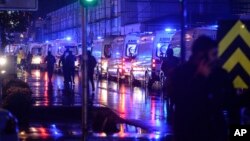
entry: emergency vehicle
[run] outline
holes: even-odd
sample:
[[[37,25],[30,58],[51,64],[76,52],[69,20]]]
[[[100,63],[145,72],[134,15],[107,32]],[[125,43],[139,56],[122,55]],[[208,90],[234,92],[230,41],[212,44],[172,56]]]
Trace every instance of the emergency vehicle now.
[[[129,80],[130,76],[132,67],[132,63],[135,58],[137,57],[138,53],[138,43],[140,38],[139,34],[135,33],[133,33],[123,36],[116,37],[113,41],[111,46],[108,46],[104,47],[104,55],[108,57],[108,68],[108,76],[116,77],[118,80],[128,78]]]
[[[170,47],[170,43],[174,34],[176,33],[176,29],[169,29],[165,31],[160,31],[153,33],[145,33],[141,34],[138,46],[138,50],[136,58],[134,59],[130,76],[132,82],[135,80],[143,81],[146,85],[150,85],[153,83],[149,83],[163,76],[161,69],[162,59],[164,57],[166,57],[166,52],[168,47]]]
[[[92,50],[92,55],[96,58],[97,62],[97,65],[95,71],[95,75],[98,77],[107,77],[108,63],[108,61],[111,57],[111,45],[115,37],[113,36],[105,38],[99,38],[93,41],[93,44],[90,50],[91,52]]]
[[[32,54],[32,58],[31,63],[32,67],[38,67],[40,68],[41,63],[42,65],[42,61],[45,55],[45,51],[41,43],[30,43],[29,45],[28,43],[28,48],[26,52],[26,57],[29,52]]]
[[[75,64],[76,69],[78,69],[80,67],[80,63],[79,59],[81,54],[81,51],[79,51],[79,47],[78,47],[79,45],[75,42],[70,40],[64,39],[58,39],[56,40],[50,41],[50,42],[52,46],[52,54],[55,56],[56,60],[56,70],[60,70],[61,67],[59,65],[59,61],[61,57],[64,53],[67,49],[68,50],[72,51],[72,54],[75,55],[76,59]]]

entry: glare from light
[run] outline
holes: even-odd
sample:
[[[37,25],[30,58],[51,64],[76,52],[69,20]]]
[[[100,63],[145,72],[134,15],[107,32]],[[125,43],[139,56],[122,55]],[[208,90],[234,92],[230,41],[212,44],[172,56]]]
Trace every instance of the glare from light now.
[[[100,36],[97,37],[98,41],[99,40],[103,38]]]
[[[102,68],[106,69],[108,66],[107,62],[105,61],[103,61],[102,64]]]
[[[56,125],[54,124],[50,125],[54,128],[56,128]]]
[[[20,34],[20,38],[24,38],[24,35],[22,34]]]
[[[7,71],[3,70],[2,69],[1,74],[5,74],[6,72]]]
[[[41,58],[40,57],[36,57],[32,59],[32,64],[40,64],[41,62]]]
[[[25,131],[21,131],[20,134],[21,135],[25,135],[27,133]]]
[[[218,28],[218,25],[214,25],[211,27]]]
[[[161,47],[161,43],[158,43],[157,46],[159,49]]]
[[[48,39],[47,41],[46,39],[45,43],[49,43]]]
[[[35,73],[36,78],[40,78],[40,71],[37,70]]]
[[[72,39],[69,35],[66,39],[67,41],[71,41]]]
[[[0,66],[2,66],[6,65],[7,61],[8,60],[4,57],[0,57]]]
[[[151,39],[153,42],[154,38],[154,37],[152,37]]]
[[[166,28],[165,31],[167,32],[171,32],[176,31],[176,29],[168,28]]]

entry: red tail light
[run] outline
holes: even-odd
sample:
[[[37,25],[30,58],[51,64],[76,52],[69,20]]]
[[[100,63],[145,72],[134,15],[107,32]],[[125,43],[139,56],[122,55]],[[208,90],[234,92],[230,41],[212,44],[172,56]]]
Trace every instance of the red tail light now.
[[[156,66],[156,64],[160,64],[162,62],[158,59],[152,59],[152,67],[155,68]]]

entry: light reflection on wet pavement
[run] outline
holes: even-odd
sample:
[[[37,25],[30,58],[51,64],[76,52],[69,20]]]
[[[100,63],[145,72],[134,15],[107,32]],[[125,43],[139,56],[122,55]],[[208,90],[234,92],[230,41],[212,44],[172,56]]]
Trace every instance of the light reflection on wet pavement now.
[[[118,113],[122,118],[134,120],[140,122],[144,125],[156,130],[162,133],[171,133],[170,126],[166,122],[167,111],[166,108],[166,103],[163,99],[161,93],[148,92],[145,88],[141,87],[132,87],[128,84],[121,83],[119,84],[115,82],[111,81],[102,80],[99,82],[95,81],[97,88],[94,94],[94,103],[102,104],[112,109]],[[73,87],[73,92],[64,91],[63,77],[61,75],[55,74],[53,78],[52,86],[48,84],[48,78],[46,72],[41,72],[38,70],[32,70],[31,73],[21,72],[18,73],[18,77],[23,80],[29,84],[33,92],[34,106],[81,106],[81,98],[82,90],[80,81],[80,77],[76,75],[75,80],[76,83]]]

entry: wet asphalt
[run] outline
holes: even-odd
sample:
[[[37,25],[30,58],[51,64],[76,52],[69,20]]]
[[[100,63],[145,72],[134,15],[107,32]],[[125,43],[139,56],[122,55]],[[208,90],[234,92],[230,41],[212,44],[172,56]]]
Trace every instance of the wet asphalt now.
[[[96,91],[92,92],[91,90],[90,95],[94,104],[102,105],[111,109],[117,113],[120,117],[137,123],[147,129],[147,132],[143,132],[142,128],[124,125],[119,125],[120,132],[111,136],[103,134],[94,134],[88,140],[100,140],[98,139],[106,140],[121,140],[125,139],[134,140],[161,140],[163,136],[172,135],[171,126],[166,120],[168,112],[167,111],[166,102],[163,98],[163,95],[161,91],[150,91],[143,86],[132,86],[126,83],[118,83],[114,81],[102,79],[100,80],[95,80]],[[33,92],[32,96],[34,100],[33,105],[35,107],[45,107],[49,109],[55,107],[81,107],[82,101],[82,95],[81,74],[76,72],[75,79],[75,84],[70,87],[70,91],[64,90],[66,89],[63,82],[63,78],[61,74],[55,73],[53,77],[52,84],[48,84],[48,79],[47,72],[37,70],[33,70],[29,72],[23,71],[18,71],[17,77],[23,80],[29,84]],[[29,130],[20,132],[20,140],[63,140],[72,139],[79,140],[81,136],[81,123],[48,122],[44,121],[42,122],[34,122],[30,124]]]

